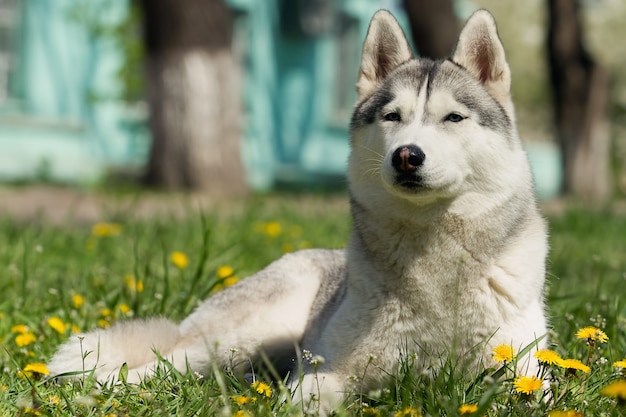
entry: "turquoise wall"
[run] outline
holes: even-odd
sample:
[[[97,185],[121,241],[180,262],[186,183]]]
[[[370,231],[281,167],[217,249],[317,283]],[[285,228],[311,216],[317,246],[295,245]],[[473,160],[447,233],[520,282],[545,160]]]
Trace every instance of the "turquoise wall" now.
[[[15,57],[10,82],[10,98],[0,103],[0,179],[30,178],[36,176],[68,182],[85,183],[98,181],[110,167],[143,163],[148,147],[146,131],[143,121],[146,116],[134,106],[121,102],[121,84],[116,74],[123,60],[122,52],[110,36],[102,36],[102,29],[112,27],[124,19],[128,12],[128,2],[124,0],[24,0],[17,3],[20,20],[16,27],[14,46]]]

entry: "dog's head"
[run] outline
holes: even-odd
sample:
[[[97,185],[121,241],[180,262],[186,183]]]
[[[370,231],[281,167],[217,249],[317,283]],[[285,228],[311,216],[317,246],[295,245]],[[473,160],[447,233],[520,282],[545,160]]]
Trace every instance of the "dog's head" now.
[[[373,16],[364,45],[357,83],[358,99],[351,123],[351,155],[348,165],[352,196],[365,205],[367,200],[384,201],[390,196],[417,205],[428,205],[445,200],[451,204],[487,206],[522,188],[532,190],[528,164],[517,135],[510,92],[510,72],[494,20],[487,11],[482,10],[473,14],[462,31],[453,57],[446,60],[413,59],[410,47],[401,28],[389,11],[379,11]]]

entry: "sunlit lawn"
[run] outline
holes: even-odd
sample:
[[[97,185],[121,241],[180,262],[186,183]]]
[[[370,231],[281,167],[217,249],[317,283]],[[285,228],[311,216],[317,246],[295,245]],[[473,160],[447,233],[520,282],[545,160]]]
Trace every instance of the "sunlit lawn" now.
[[[287,196],[251,199],[215,213],[190,211],[186,220],[171,218],[136,220],[131,213],[117,213],[95,225],[50,226],[43,224],[18,224],[10,218],[0,219],[0,338],[3,348],[0,355],[3,372],[0,378],[0,415],[116,416],[121,415],[217,415],[221,416],[292,415],[298,408],[284,401],[285,389],[277,382],[261,377],[260,385],[252,386],[223,370],[206,379],[176,374],[164,368],[160,375],[139,385],[100,386],[90,379],[81,384],[59,385],[45,379],[45,362],[70,333],[108,326],[116,320],[157,315],[181,319],[202,299],[247,276],[288,251],[311,247],[344,247],[348,239],[350,227],[347,205],[336,204],[337,198]],[[550,335],[553,351],[544,353],[555,362],[533,377],[513,374],[512,364],[522,352],[499,351],[502,367],[477,374],[459,372],[463,365],[451,363],[431,379],[411,371],[408,359],[404,371],[378,392],[358,393],[348,405],[348,415],[408,416],[427,415],[547,415],[625,415],[626,387],[609,384],[625,380],[619,361],[626,357],[626,316],[623,298],[626,293],[626,219],[607,213],[592,213],[578,210],[551,217],[551,239],[547,299],[553,330]],[[596,327],[587,333],[578,332],[588,326]]]

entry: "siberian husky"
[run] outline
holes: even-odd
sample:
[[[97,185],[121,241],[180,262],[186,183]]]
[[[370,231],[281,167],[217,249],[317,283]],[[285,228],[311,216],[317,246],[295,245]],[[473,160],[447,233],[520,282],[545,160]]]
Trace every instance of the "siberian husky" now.
[[[453,56],[445,60],[414,59],[402,29],[388,11],[379,11],[373,16],[363,47],[357,83],[358,98],[351,122],[351,152],[348,169],[349,189],[354,227],[346,250],[308,250],[286,255],[262,271],[209,298],[179,325],[162,318],[121,322],[111,328],[73,336],[55,354],[48,365],[51,374],[72,379],[90,373],[100,380],[116,379],[123,364],[127,364],[129,382],[151,376],[163,358],[181,372],[211,373],[211,366],[238,363],[243,367],[260,357],[269,358],[283,371],[295,366],[294,345],[316,358],[315,365],[304,365],[303,375],[292,377],[295,394],[302,401],[316,399],[326,411],[338,405],[349,388],[349,377],[359,376],[360,391],[379,387],[397,370],[402,357],[413,356],[417,368],[428,372],[446,357],[472,358],[476,367],[493,365],[492,348],[501,344],[538,349],[545,345],[544,284],[547,231],[536,204],[528,161],[518,137],[510,91],[510,72],[493,17],[486,11],[476,11],[466,23]],[[534,373],[538,365],[530,353],[518,363],[520,373]]]

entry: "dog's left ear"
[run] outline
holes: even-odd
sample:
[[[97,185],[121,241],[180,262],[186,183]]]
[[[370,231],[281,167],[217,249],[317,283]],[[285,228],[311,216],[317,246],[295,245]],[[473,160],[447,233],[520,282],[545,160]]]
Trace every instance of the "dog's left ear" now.
[[[385,10],[380,10],[373,15],[366,38],[363,45],[360,68],[357,80],[357,92],[360,100],[372,93],[375,89],[396,67],[412,58],[411,49],[403,31],[391,13]]]
[[[503,45],[498,35],[495,21],[492,15],[486,10],[478,10],[468,20],[462,31],[452,60],[463,67],[483,84],[496,100],[507,108],[510,101],[511,74],[506,58]]]

